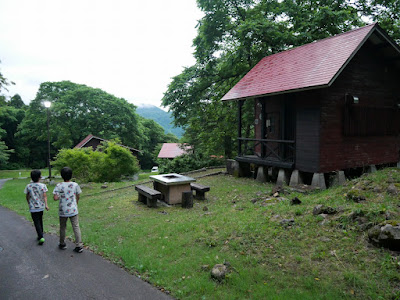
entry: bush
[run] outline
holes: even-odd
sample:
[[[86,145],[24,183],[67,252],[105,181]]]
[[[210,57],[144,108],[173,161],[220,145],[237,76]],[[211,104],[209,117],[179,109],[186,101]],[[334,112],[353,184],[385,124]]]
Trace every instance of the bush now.
[[[159,161],[159,173],[182,173],[207,167],[214,166],[219,166],[224,164],[224,160],[220,158],[213,158],[211,157],[205,158],[195,154],[186,154],[175,158],[171,160],[164,159]]]
[[[73,169],[73,175],[81,181],[91,181],[95,182],[110,181],[117,181],[121,180],[122,176],[130,176],[139,172],[139,165],[136,157],[132,155],[129,150],[116,144],[115,142],[105,142],[99,149],[102,151],[94,151],[90,148],[74,149],[62,149],[57,155],[55,161],[51,164],[60,172],[63,167],[68,166]]]

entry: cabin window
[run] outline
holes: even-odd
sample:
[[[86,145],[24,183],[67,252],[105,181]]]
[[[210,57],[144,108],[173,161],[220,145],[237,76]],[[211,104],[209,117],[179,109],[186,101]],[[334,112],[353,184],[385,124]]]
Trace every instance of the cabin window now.
[[[394,136],[400,134],[400,110],[397,106],[389,107],[363,106],[358,105],[346,104],[345,106],[344,121],[344,136]]]

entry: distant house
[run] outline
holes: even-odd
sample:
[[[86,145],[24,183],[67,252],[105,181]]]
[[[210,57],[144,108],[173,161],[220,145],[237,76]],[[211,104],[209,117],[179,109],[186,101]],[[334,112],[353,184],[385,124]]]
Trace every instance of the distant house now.
[[[158,158],[167,159],[171,159],[175,158],[184,154],[187,154],[192,152],[192,148],[191,146],[187,144],[173,143],[164,143],[158,155]]]
[[[269,56],[265,57],[236,84],[221,100],[226,101],[238,101],[238,155],[235,159],[239,166],[239,174],[248,174],[250,165],[256,166],[259,172],[265,172],[264,167],[277,169],[283,178],[289,178],[288,171],[294,182],[299,182],[299,173],[308,176],[317,186],[324,187],[326,179],[329,173],[343,174],[353,169],[386,164],[400,165],[400,48],[377,23]],[[242,107],[245,101],[254,101],[254,136],[242,136]]]
[[[90,134],[89,135],[74,147],[75,148],[79,148],[92,147],[93,150],[96,150],[99,145],[104,141],[109,141],[98,137],[94,136]],[[130,150],[133,155],[138,156],[138,155],[141,151],[136,149],[119,144],[118,145]]]

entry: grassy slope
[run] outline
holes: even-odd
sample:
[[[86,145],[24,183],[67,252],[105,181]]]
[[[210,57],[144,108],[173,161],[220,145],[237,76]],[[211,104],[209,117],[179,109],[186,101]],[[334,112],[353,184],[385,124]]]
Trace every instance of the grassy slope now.
[[[391,299],[400,296],[399,258],[394,253],[371,246],[367,241],[367,236],[348,215],[352,212],[362,212],[369,222],[381,222],[385,220],[385,213],[389,211],[399,219],[400,211],[398,198],[385,193],[389,180],[400,186],[400,170],[388,169],[352,182],[345,186],[306,195],[294,193],[283,196],[289,199],[297,196],[303,201],[301,205],[291,206],[288,200],[267,199],[273,186],[258,183],[253,180],[221,175],[199,179],[199,183],[212,186],[206,201],[195,201],[193,210],[177,207],[150,209],[137,202],[137,195],[133,188],[124,189],[100,194],[100,185],[84,185],[80,206],[80,220],[84,243],[94,251],[115,262],[152,283],[169,291],[177,298],[192,299],[338,299],[348,298],[369,299]],[[27,181],[15,180],[7,182],[0,194],[0,205],[6,206],[29,218],[22,191]],[[210,270],[202,270],[204,265],[212,265],[228,261],[233,268],[225,282],[219,284],[210,279]],[[54,233],[58,232],[57,203],[51,201],[50,212],[45,213],[45,230]],[[329,216],[324,223],[322,217],[312,215],[312,210],[319,203],[342,209],[340,213]],[[368,201],[357,203],[347,200],[346,195],[354,186],[359,188]],[[295,218],[295,225],[286,229],[279,221],[286,218]],[[372,189],[379,186],[384,192],[374,193]],[[68,235],[73,236],[70,227]],[[125,184],[120,182],[115,187]]]

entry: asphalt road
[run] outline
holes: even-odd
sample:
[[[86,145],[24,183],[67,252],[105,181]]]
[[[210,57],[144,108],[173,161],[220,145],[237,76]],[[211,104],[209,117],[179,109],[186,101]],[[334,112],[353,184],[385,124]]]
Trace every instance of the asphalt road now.
[[[67,241],[67,250],[58,250],[58,236],[45,234],[46,243],[42,246],[37,245],[36,233],[32,223],[12,211],[0,206],[0,300],[7,299],[22,299],[26,300],[33,299],[56,299],[60,300],[67,299],[173,299],[137,277],[130,274],[99,256],[85,249],[83,253],[73,253],[74,244]]]

